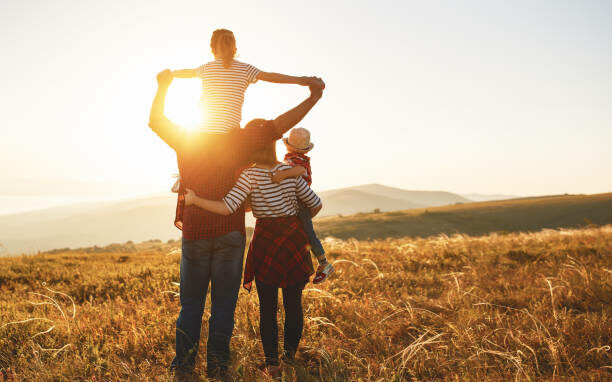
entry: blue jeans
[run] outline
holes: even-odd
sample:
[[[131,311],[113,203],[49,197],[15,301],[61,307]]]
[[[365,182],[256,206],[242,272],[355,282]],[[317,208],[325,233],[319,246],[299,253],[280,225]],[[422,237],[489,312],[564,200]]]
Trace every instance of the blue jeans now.
[[[190,241],[183,239],[180,269],[180,296],[181,310],[176,323],[176,354],[171,367],[188,372],[193,370],[199,344],[203,312],[209,283],[211,287],[211,315],[209,319],[209,329],[207,347],[207,370],[209,374],[226,371],[229,361],[229,347],[234,325],[234,313],[241,281],[243,260],[245,245],[245,238],[242,233],[235,231],[216,238]]]
[[[302,202],[298,200],[299,211],[298,212],[298,216],[302,223],[305,232],[308,238],[311,248],[311,250],[320,262],[325,259],[325,252],[321,243],[315,233],[309,208]]]

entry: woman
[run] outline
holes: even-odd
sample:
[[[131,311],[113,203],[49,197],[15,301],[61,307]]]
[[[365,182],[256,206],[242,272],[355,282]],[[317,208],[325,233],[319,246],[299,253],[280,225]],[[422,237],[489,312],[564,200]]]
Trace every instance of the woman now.
[[[193,191],[188,189],[186,195],[186,205],[192,204],[215,213],[225,215],[233,213],[250,197],[250,203],[254,215],[257,219],[254,234],[248,251],[244,275],[243,286],[249,291],[254,278],[256,284],[260,305],[260,333],[262,340],[266,366],[271,375],[279,374],[277,309],[278,311],[278,288],[282,288],[285,315],[284,336],[284,358],[290,360],[294,359],[303,329],[302,290],[314,271],[309,251],[309,243],[298,216],[298,198],[309,208],[313,217],[319,212],[322,206],[321,200],[310,188],[302,177],[288,178],[277,184],[270,181],[274,172],[292,168],[277,161],[274,142],[267,147],[255,153],[252,158],[253,166],[244,170],[235,185],[221,201],[215,201],[199,198]]]

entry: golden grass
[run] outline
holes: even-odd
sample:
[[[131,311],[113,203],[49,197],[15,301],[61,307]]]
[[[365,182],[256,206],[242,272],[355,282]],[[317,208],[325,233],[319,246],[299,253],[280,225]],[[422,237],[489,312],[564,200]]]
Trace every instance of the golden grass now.
[[[535,233],[494,234],[478,237],[461,235],[367,241],[327,239],[324,243],[337,270],[330,282],[308,286],[304,294],[305,326],[298,365],[284,368],[284,381],[392,381],[413,380],[476,381],[547,380],[605,381],[612,379],[612,225],[572,230],[546,230]],[[179,310],[177,291],[179,251],[176,244],[151,243],[132,246],[129,253],[116,246],[90,253],[75,251],[0,259],[0,370],[7,379],[45,381],[84,380],[171,380],[167,368],[173,356],[175,320]],[[240,381],[256,381],[268,379],[256,367],[262,360],[256,293],[240,292],[232,349],[231,378]],[[198,355],[197,371],[204,374],[204,356]],[[205,339],[207,322],[202,328]]]

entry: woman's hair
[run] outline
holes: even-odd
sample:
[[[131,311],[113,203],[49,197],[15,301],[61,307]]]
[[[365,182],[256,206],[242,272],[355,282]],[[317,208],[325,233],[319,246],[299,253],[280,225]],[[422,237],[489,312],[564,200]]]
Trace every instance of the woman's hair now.
[[[259,164],[269,166],[273,166],[278,163],[276,151],[276,141],[272,141],[267,145],[263,148],[253,153],[250,158],[250,162],[254,164]]]
[[[261,149],[251,154],[249,161],[252,164],[261,164],[271,166],[275,166],[278,162],[276,152],[276,141],[273,141]],[[254,119],[245,124],[244,130],[256,129],[263,128],[267,121],[264,119]]]
[[[216,58],[220,58],[223,60],[223,64],[225,68],[229,68],[235,56],[237,51],[235,38],[233,32],[229,30],[225,29],[218,29],[213,32],[211,39],[210,46],[213,54]]]

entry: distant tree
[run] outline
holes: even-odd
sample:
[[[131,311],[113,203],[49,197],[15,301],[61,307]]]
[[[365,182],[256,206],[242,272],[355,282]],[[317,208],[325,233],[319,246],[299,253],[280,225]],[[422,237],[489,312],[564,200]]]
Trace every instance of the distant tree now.
[[[374,209],[373,213],[378,214],[381,212],[379,208],[375,208],[377,209]]]

